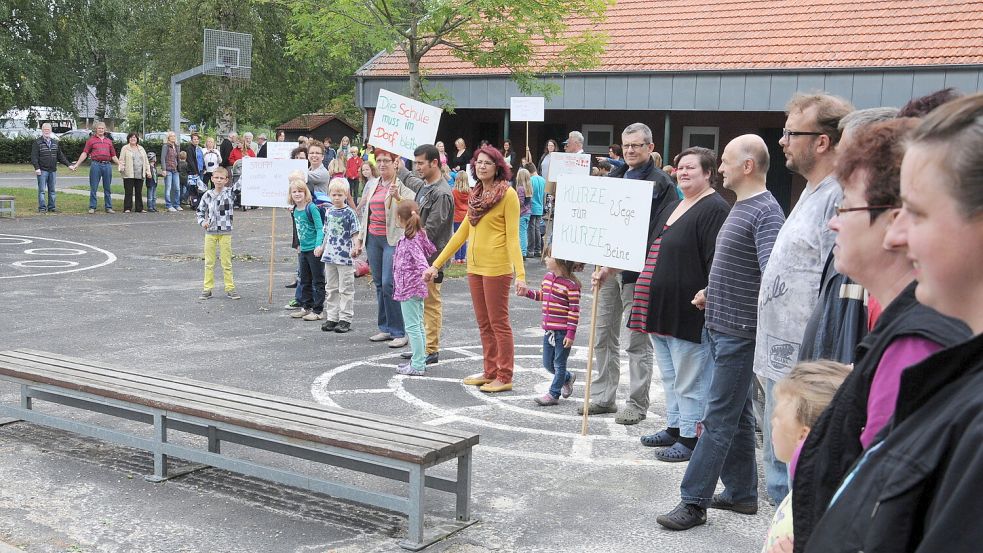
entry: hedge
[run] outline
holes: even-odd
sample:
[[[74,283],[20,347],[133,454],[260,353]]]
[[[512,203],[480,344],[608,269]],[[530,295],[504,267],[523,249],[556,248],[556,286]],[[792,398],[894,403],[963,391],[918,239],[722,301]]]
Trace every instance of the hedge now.
[[[24,137],[12,139],[0,137],[0,164],[30,164],[32,144],[37,139]],[[77,160],[84,146],[84,140],[66,140],[59,141],[63,151],[71,163]],[[141,145],[149,152],[155,152],[159,157],[162,146],[162,141],[155,140],[151,141],[141,141]],[[116,141],[115,146],[118,153],[123,144]]]

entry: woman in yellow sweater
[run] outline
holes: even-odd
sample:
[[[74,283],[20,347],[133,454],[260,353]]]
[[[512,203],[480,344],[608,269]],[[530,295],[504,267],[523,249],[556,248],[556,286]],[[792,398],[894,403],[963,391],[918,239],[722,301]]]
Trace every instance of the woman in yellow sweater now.
[[[526,290],[525,275],[519,240],[519,203],[517,193],[508,184],[512,172],[498,149],[489,146],[480,148],[471,160],[471,169],[478,184],[471,190],[467,216],[444,249],[423,276],[428,281],[436,276],[438,271],[463,244],[467,240],[467,270],[470,289],[483,349],[483,373],[470,376],[463,380],[464,384],[480,386],[480,391],[491,393],[511,390],[514,364],[514,344],[509,315],[509,302],[511,283],[514,275],[516,279],[515,290],[522,295]]]

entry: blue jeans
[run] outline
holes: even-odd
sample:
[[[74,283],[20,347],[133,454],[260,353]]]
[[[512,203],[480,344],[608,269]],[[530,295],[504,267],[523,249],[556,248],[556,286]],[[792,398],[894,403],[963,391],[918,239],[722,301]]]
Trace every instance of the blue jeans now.
[[[787,465],[775,458],[771,437],[772,433],[771,420],[775,405],[773,390],[776,382],[765,377],[759,377],[765,396],[765,409],[762,428],[763,432],[763,462],[767,492],[778,506],[789,492],[789,477]]]
[[[178,172],[170,170],[164,178],[164,183],[165,189],[164,193],[165,201],[165,207],[169,209],[172,208],[176,208],[180,206],[180,176]]]
[[[547,371],[554,375],[549,391],[554,398],[559,398],[561,394],[561,387],[571,378],[566,368],[567,360],[572,348],[563,348],[563,341],[566,335],[566,331],[553,331],[546,331],[543,341],[543,364]]]
[[[467,243],[466,241],[459,249],[455,254],[454,259],[458,261],[466,261]],[[459,228],[464,222],[453,222],[453,231],[456,233]]]
[[[528,234],[528,230],[530,219],[530,215],[520,215],[519,222],[519,229],[520,247],[523,257],[527,256]]]
[[[412,368],[420,370],[426,370],[426,337],[424,327],[424,300],[421,298],[413,298],[399,302],[402,317],[405,324],[405,332],[411,347],[412,354],[411,363]]]
[[[149,210],[156,210],[156,201],[157,197],[156,194],[157,182],[155,178],[153,179],[146,179],[147,195],[146,208]]]
[[[710,377],[709,347],[705,340],[698,344],[674,337],[651,334],[656,362],[661,373],[666,399],[667,418],[669,427],[679,428],[681,437],[692,438],[696,437],[696,425],[703,419]]]
[[[56,194],[55,190],[56,178],[56,172],[41,170],[41,174],[37,176],[38,188],[38,207],[39,211],[56,210]],[[45,203],[45,191],[47,191],[47,203]]]
[[[97,192],[100,180],[101,178],[104,195],[104,205],[105,209],[112,209],[111,188],[112,170],[112,166],[111,162],[104,162],[92,161],[90,166],[89,173],[90,196],[89,209],[95,209],[97,206]]]
[[[311,310],[316,313],[322,313],[325,299],[325,283],[324,266],[320,259],[314,255],[313,251],[300,253],[301,278],[298,287],[304,286],[300,301],[304,309]]]
[[[393,274],[393,255],[396,247],[390,246],[386,237],[368,234],[366,244],[366,250],[371,271],[377,294],[378,326],[379,330],[389,334],[394,338],[400,338],[405,336],[404,325],[401,308],[398,301],[393,300],[394,283]]]
[[[542,215],[531,215],[528,225],[527,236],[527,248],[530,253],[535,254],[541,254],[543,250],[543,235],[540,228],[542,219]]]
[[[757,503],[757,469],[755,453],[755,422],[752,407],[752,385],[755,341],[707,329],[713,368],[702,432],[688,465],[680,487],[682,501],[708,509],[719,477],[725,486],[723,497],[736,504]]]

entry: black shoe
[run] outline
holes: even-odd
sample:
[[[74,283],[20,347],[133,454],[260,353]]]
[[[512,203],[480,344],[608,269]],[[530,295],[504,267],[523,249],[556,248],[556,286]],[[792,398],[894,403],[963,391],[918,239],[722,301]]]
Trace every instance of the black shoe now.
[[[706,510],[696,505],[680,502],[673,510],[666,514],[658,516],[656,520],[659,524],[669,529],[678,531],[687,530],[706,523]]]
[[[335,333],[346,333],[352,330],[351,323],[348,321],[340,321],[334,329]]]
[[[298,285],[298,281],[294,281],[286,285],[285,284],[285,288],[292,289],[296,288]]]
[[[321,325],[321,330],[326,332],[335,331],[338,325],[338,321],[333,321],[327,320]]]
[[[413,351],[405,351],[400,353],[401,360],[402,359],[408,360],[411,359],[413,355]]]
[[[430,365],[439,363],[439,352],[434,352],[426,355],[425,364]]]
[[[752,515],[756,514],[758,510],[757,502],[751,503],[734,503],[724,498],[719,494],[715,494],[712,498],[709,508],[727,510],[743,514]]]
[[[55,208],[51,208],[47,210],[49,214],[50,213],[59,213],[59,210]]]

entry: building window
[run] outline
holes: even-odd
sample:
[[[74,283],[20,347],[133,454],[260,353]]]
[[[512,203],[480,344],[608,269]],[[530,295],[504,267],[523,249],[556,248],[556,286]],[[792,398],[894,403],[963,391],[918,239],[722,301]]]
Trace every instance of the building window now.
[[[683,149],[696,146],[707,148],[718,153],[719,143],[719,127],[699,127],[683,126]]]
[[[606,155],[610,146],[613,142],[613,125],[582,125],[582,132],[585,139],[584,148],[584,152],[589,153]]]

